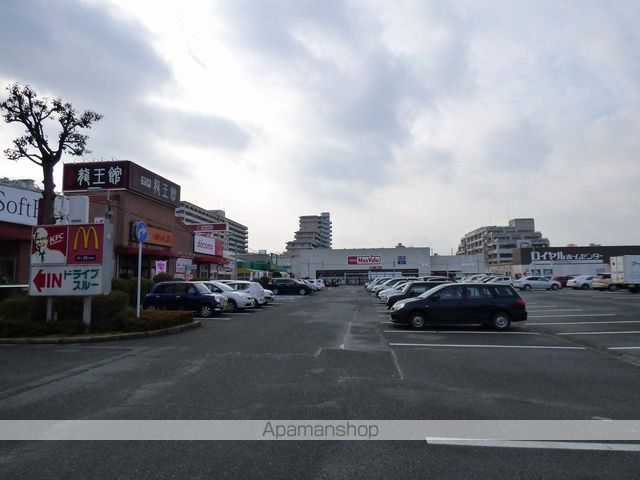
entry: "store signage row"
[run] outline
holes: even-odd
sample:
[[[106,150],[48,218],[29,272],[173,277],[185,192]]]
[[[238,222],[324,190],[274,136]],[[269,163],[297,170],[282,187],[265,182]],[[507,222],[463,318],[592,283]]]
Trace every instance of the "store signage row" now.
[[[220,240],[214,239],[205,235],[195,234],[194,237],[194,252],[209,255],[223,256],[223,244]]]
[[[348,265],[368,265],[381,264],[381,256],[367,255],[369,256],[348,256]]]
[[[28,225],[37,225],[38,200],[42,198],[42,193],[18,188],[3,184],[0,184],[0,221],[17,224]]]
[[[88,162],[64,164],[63,173],[63,192],[69,192],[86,191],[90,188],[98,187],[106,190],[117,189],[126,189],[131,190],[158,201],[177,207],[180,203],[180,186],[130,161],[113,161],[109,162]]]
[[[549,251],[541,252],[535,251],[531,252],[532,261],[547,261],[557,263],[603,263],[604,259],[604,255],[597,253],[577,253],[573,254],[567,253],[561,250]]]
[[[113,252],[112,224],[78,224],[76,225],[41,225],[32,227],[32,240],[30,261],[29,294],[39,296],[81,295],[86,296],[110,293]]]
[[[202,232],[226,232],[228,227],[226,223],[200,223],[196,224],[190,223],[185,225],[193,232],[201,233]]]

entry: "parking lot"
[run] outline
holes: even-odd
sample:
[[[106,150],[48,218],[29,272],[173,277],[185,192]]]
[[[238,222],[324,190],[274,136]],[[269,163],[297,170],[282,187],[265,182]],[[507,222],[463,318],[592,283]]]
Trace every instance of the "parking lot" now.
[[[539,291],[519,292],[527,304],[528,320],[523,323],[514,323],[509,332],[495,332],[472,327],[429,328],[423,331],[414,331],[392,324],[388,318],[388,310],[372,296],[372,300],[390,347],[435,348],[475,348],[480,349],[503,348],[533,350],[557,350],[572,351],[577,354],[590,349],[631,361],[635,360],[629,356],[640,357],[640,296],[624,291],[602,291],[563,289],[556,291]]]
[[[315,419],[372,420],[627,420],[640,418],[640,368],[637,363],[640,334],[636,333],[638,321],[639,297],[624,292],[558,291],[525,292],[530,320],[502,333],[470,326],[413,331],[389,324],[387,311],[361,287],[342,287],[303,296],[277,296],[272,304],[256,309],[201,320],[203,327],[176,335],[98,344],[66,345],[7,345],[0,347],[3,361],[0,371],[0,417],[4,419],[185,420]],[[0,460],[6,477],[48,478],[49,472],[62,472],[57,478],[89,478],[98,466],[112,478],[154,478],[154,466],[161,466],[167,478],[248,477],[260,470],[269,478],[339,478],[350,472],[362,478],[423,477],[429,471],[436,478],[638,478],[638,452],[589,450],[590,446],[539,449],[536,445],[510,448],[405,441],[389,442],[137,442],[115,441],[107,442],[0,442]],[[141,457],[152,467],[139,471]]]

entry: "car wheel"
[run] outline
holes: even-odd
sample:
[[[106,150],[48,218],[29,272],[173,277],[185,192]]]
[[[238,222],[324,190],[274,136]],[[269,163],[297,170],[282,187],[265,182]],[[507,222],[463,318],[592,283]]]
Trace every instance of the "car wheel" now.
[[[416,329],[423,329],[426,327],[427,321],[426,323],[426,318],[424,314],[418,312],[414,312],[410,314],[409,321],[411,328]]]
[[[205,302],[200,308],[198,312],[200,317],[204,318],[208,318],[212,315],[214,311],[213,307],[209,304]]]
[[[299,290],[299,294],[302,295],[306,295],[306,290],[302,288]]]
[[[557,290],[559,288],[558,285],[554,284],[551,285],[551,290]]]
[[[531,290],[532,286],[531,288],[531,285],[527,284],[525,284],[523,288],[526,291]]]
[[[236,312],[237,310],[237,303],[233,300],[229,299],[227,303],[227,311],[230,312]]]
[[[611,291],[615,291],[617,290],[617,286],[612,284],[611,283],[608,287],[608,290]]]
[[[492,327],[497,330],[502,331],[508,330],[511,322],[510,317],[507,313],[503,312],[499,312],[492,317],[491,324]]]
[[[274,295],[278,295],[278,293],[279,293],[277,288],[275,288],[272,290]]]
[[[585,285],[584,283],[581,287],[582,290],[587,290],[589,289],[589,285],[585,283]]]
[[[256,299],[253,300],[253,305],[255,308],[259,308],[260,306],[260,304],[258,300]]]

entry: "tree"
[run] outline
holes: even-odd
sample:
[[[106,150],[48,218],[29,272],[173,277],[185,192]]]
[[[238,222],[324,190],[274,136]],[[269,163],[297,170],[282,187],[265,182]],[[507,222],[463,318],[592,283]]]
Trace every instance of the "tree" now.
[[[21,123],[26,129],[25,134],[13,141],[14,148],[5,149],[4,152],[8,159],[16,161],[22,158],[26,158],[42,167],[44,188],[42,205],[44,224],[55,224],[54,211],[55,185],[53,179],[53,169],[65,153],[74,156],[81,156],[91,152],[85,148],[88,136],[80,133],[80,129],[90,129],[93,122],[101,120],[102,115],[92,111],[85,111],[80,116],[70,103],[65,103],[60,99],[38,98],[37,94],[29,85],[23,86],[17,83],[6,88],[10,97],[0,103],[0,110],[6,123]],[[58,120],[60,127],[57,142],[50,143],[44,127],[46,120]]]

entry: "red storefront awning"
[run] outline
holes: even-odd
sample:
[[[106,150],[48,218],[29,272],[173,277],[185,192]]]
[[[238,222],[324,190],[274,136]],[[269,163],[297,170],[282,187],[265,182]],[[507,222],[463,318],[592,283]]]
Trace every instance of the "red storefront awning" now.
[[[145,256],[163,257],[172,258],[185,257],[184,255],[180,255],[176,252],[172,250],[163,250],[144,248],[143,246],[142,250],[142,254]],[[138,247],[124,247],[120,246],[113,249],[116,254],[135,255],[139,254],[138,253]]]
[[[230,262],[222,257],[216,256],[195,256],[194,261],[194,263],[198,264],[215,263],[213,264],[225,265],[229,263]]]

